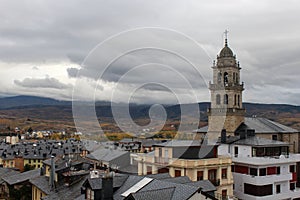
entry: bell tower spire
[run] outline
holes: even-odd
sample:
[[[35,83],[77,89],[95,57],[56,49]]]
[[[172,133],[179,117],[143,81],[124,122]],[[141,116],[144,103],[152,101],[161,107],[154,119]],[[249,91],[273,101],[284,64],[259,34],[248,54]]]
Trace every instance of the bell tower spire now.
[[[222,129],[226,129],[227,133],[233,136],[235,131],[244,120],[245,110],[242,104],[242,93],[244,89],[244,84],[240,82],[240,71],[241,69],[239,63],[236,59],[236,57],[228,46],[227,38],[228,36],[228,32],[229,31],[225,30],[225,44],[223,48],[217,57],[217,62],[214,62],[212,67],[213,71],[213,81],[209,83],[209,88],[211,95],[211,106],[208,111],[208,139],[215,139],[219,137]]]

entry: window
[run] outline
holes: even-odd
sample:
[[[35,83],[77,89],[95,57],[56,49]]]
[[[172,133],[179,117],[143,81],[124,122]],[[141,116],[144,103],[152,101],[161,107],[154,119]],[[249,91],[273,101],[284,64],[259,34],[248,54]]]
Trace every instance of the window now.
[[[290,183],[290,190],[295,190],[295,183]]]
[[[147,172],[148,176],[150,174],[152,174],[152,166],[147,166]]]
[[[248,173],[249,168],[245,166],[235,165],[235,172],[238,173],[244,174],[248,174],[249,172]]]
[[[88,197],[85,199],[90,200],[94,200],[94,191],[89,188],[86,190],[87,194],[86,196]]]
[[[235,93],[234,98],[234,105],[238,104],[237,103],[237,95]]]
[[[277,168],[275,167],[268,167],[267,170],[267,175],[272,175],[277,174]]]
[[[175,177],[180,177],[181,175],[181,170],[175,170]]]
[[[278,140],[277,135],[272,135],[272,140],[277,140],[277,138]]]
[[[244,183],[244,193],[247,194],[255,196],[263,196],[272,195],[273,193],[273,186],[272,184],[259,186],[250,184]]]
[[[203,180],[203,171],[197,171],[197,181]]]
[[[255,176],[259,175],[258,174],[257,172],[259,171],[255,168],[250,168],[250,175]]]
[[[278,185],[276,185],[276,193],[278,193],[276,194],[281,193],[281,188],[280,184]]]
[[[228,95],[226,93],[224,96],[224,104],[228,104]]]
[[[295,165],[290,165],[290,173],[292,173],[296,172],[295,167]]]
[[[216,97],[216,104],[219,105],[220,105],[221,101],[221,99],[220,94],[217,94]]]
[[[276,168],[276,173],[278,176],[281,172],[280,171],[280,166]]]
[[[259,176],[266,176],[266,168],[260,168],[259,171]]]
[[[227,169],[225,168],[226,169],[222,169],[222,179],[227,179]]]
[[[222,199],[226,199],[227,195],[227,190],[225,189],[226,190],[222,190]]]
[[[238,147],[234,147],[234,152],[235,156],[238,156]]]
[[[226,71],[224,74],[224,86],[228,86],[228,73]]]
[[[239,107],[240,105],[240,95],[238,95],[238,100],[237,101]]]

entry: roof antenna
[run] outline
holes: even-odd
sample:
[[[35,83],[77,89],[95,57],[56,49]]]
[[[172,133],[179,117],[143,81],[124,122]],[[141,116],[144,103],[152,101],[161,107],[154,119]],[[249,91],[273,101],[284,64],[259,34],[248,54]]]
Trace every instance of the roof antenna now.
[[[227,29],[224,31],[225,39],[225,44],[226,48],[228,45],[227,38],[228,40],[228,35],[229,31]]]

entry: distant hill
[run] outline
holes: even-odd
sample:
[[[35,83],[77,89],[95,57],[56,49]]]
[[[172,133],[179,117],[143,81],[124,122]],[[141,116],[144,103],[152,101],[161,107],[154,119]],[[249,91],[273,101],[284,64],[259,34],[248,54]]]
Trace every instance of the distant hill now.
[[[61,101],[49,98],[32,96],[15,96],[13,97],[8,97],[0,98],[0,109],[5,109],[18,107],[31,106],[36,106],[55,105],[71,105],[71,102],[65,101]]]
[[[16,97],[12,97],[0,98],[0,116],[3,116],[19,118],[27,118],[48,120],[69,121],[73,121],[72,108],[72,101],[61,101],[49,98],[26,96],[18,96]],[[254,115],[258,117],[264,117],[300,130],[300,106],[296,106],[283,104],[269,104],[243,103],[246,110],[246,116],[250,117]],[[95,103],[96,107],[96,112],[99,119],[107,121],[113,122],[113,119],[110,102],[102,102],[100,101]],[[149,110],[151,105],[130,104],[129,108],[131,117],[134,119],[145,119],[149,118]],[[167,115],[169,120],[180,120],[181,113],[180,109],[180,105],[164,105]],[[207,110],[210,106],[209,102],[198,103],[200,113],[201,121],[207,121]],[[195,112],[194,107],[190,104],[185,104],[187,110],[191,113]],[[113,104],[119,106],[120,110],[125,110],[126,105],[121,103],[122,104]]]

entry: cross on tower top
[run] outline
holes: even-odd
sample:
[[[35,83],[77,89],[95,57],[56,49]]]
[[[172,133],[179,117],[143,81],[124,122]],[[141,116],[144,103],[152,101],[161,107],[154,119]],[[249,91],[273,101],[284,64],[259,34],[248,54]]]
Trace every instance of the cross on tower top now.
[[[229,45],[227,43],[227,42],[229,30],[228,32],[227,28],[224,32],[225,38],[225,46]]]

